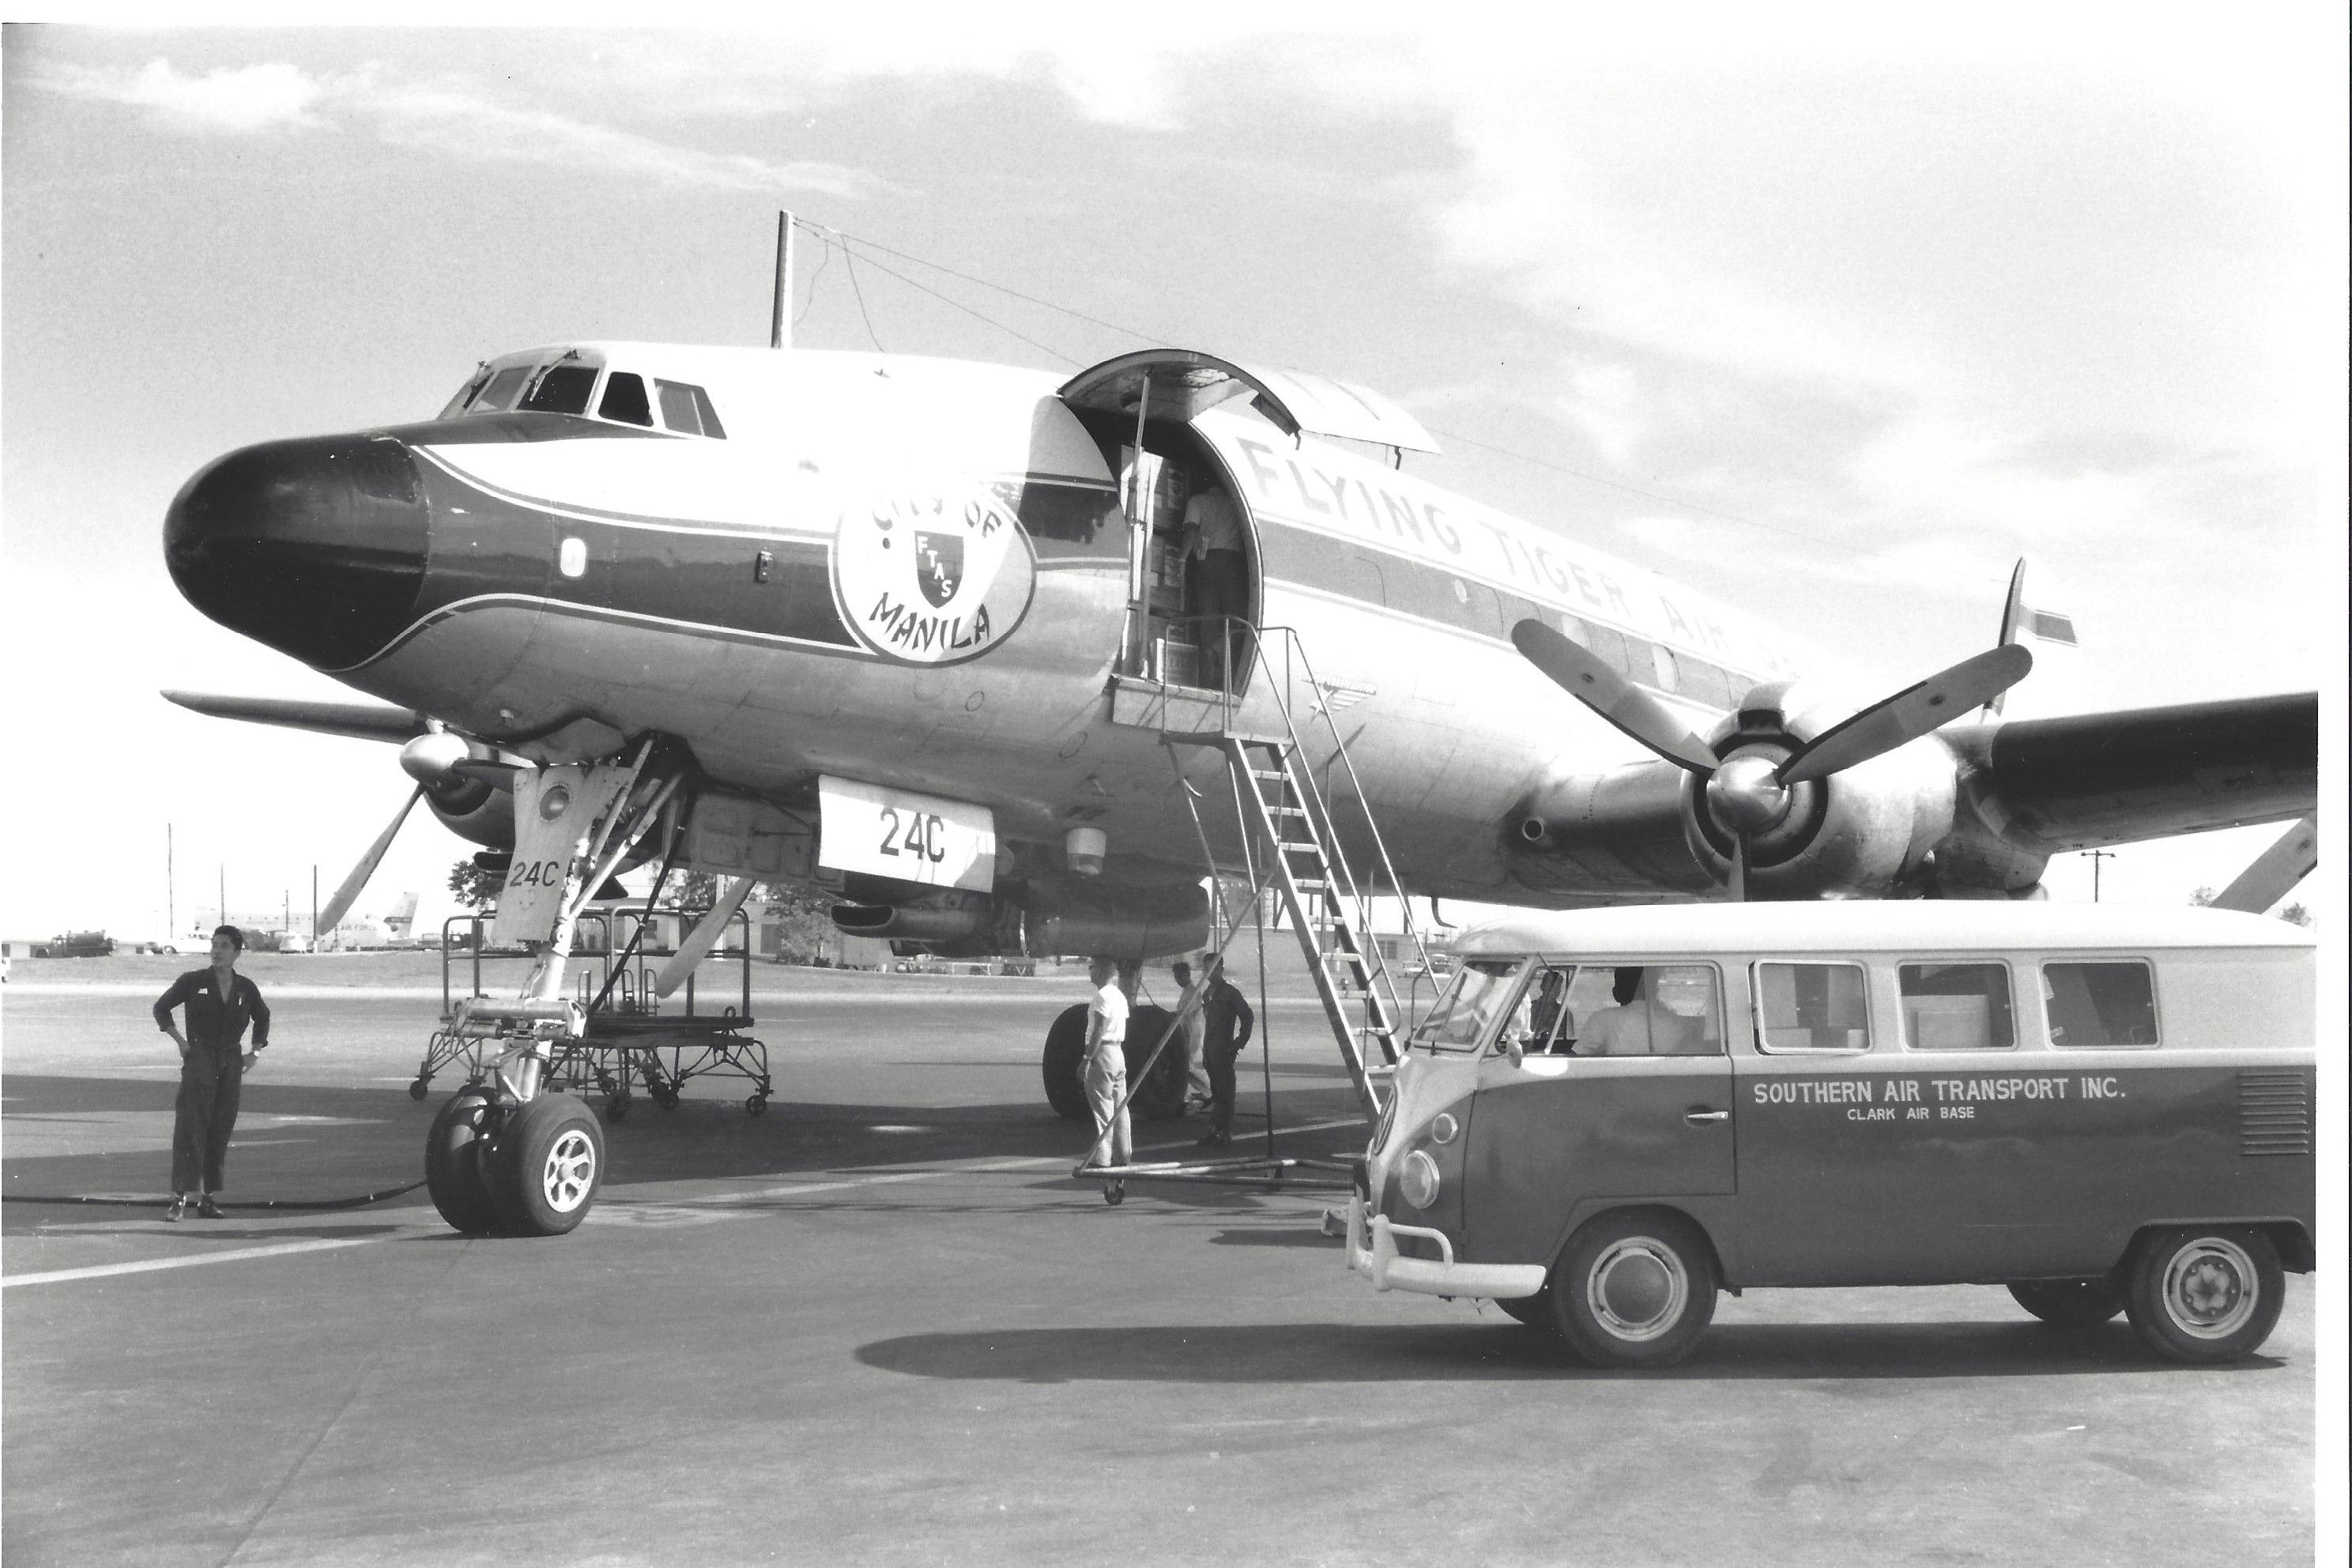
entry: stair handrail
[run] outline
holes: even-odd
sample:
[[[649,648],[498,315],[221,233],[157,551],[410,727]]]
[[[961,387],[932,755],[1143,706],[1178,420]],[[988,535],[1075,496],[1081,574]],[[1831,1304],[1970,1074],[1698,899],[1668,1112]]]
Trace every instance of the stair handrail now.
[[[1282,719],[1293,752],[1303,753],[1305,749],[1287,691],[1293,683],[1289,664],[1294,656],[1310,689],[1322,700],[1315,704],[1349,781],[1355,803],[1400,908],[1401,920],[1425,972],[1430,968],[1430,955],[1411,911],[1389,851],[1328,704],[1328,694],[1318,678],[1297,629],[1286,626],[1248,628],[1244,623],[1244,635],[1250,637],[1254,663],[1265,668],[1269,697]],[[1327,845],[1326,857],[1336,868],[1369,942],[1370,952],[1364,954],[1368,979],[1376,975],[1385,987],[1397,1016],[1391,1023],[1401,1031],[1409,1022],[1385,955],[1381,952],[1370,904],[1372,895],[1363,892],[1347,859],[1337,818],[1312,767],[1299,768],[1320,821],[1316,827]],[[1284,647],[1284,670],[1278,683],[1265,645],[1268,633],[1278,636]],[[1228,713],[1234,697],[1227,693]]]

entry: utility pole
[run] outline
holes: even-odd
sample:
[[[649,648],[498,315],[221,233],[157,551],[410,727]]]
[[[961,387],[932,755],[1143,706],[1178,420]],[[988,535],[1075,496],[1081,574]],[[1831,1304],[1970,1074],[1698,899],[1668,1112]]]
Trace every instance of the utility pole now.
[[[319,936],[318,926],[318,868],[315,862],[312,869],[310,932],[315,950]]]
[[[773,311],[772,321],[771,348],[780,350],[791,347],[793,277],[793,214],[788,210],[781,210],[779,214]]]
[[[2087,858],[2092,861],[2094,872],[2094,900],[2095,904],[2100,901],[2101,862],[2105,859],[2115,858],[2113,852],[2097,849],[2087,852]]]
[[[173,825],[167,822],[167,914],[165,938],[168,944],[176,945],[177,932],[175,920],[174,880],[173,871],[175,848]]]

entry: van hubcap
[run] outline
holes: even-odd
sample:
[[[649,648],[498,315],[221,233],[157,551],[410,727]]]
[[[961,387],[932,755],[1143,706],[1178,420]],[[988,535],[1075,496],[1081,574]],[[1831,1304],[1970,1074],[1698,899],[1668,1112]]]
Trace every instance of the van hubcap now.
[[[2239,1330],[2252,1316],[2258,1301],[2257,1274],[2251,1258],[2239,1246],[2220,1237],[2205,1237],[2179,1249],[2167,1267],[2164,1283],[2164,1300],[2170,1318],[2184,1333],[2201,1339],[2223,1339]]]
[[[1636,1237],[1614,1242],[1596,1258],[1588,1276],[1587,1302],[1596,1321],[1614,1337],[1631,1341],[1647,1341],[1668,1331],[1682,1317],[1690,1293],[1688,1278],[1675,1250],[1652,1238]]]

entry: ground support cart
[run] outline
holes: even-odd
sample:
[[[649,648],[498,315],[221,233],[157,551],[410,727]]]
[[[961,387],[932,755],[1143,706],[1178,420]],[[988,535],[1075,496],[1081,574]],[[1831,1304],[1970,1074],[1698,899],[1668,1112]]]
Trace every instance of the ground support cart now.
[[[765,1045],[749,1033],[753,1019],[738,1014],[667,1016],[605,1010],[588,1016],[586,1037],[560,1047],[550,1068],[555,1082],[578,1090],[592,1084],[604,1094],[607,1121],[624,1121],[637,1084],[663,1110],[676,1110],[687,1081],[710,1074],[743,1079],[752,1087],[744,1107],[752,1115],[763,1114],[772,1089]]]

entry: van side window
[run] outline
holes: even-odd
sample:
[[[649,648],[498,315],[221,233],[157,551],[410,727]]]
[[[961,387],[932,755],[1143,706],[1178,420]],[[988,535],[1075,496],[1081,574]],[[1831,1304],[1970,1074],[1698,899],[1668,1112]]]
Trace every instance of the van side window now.
[[[1552,1053],[1585,1057],[1615,1056],[1720,1055],[1724,1047],[1715,971],[1705,964],[1641,964],[1601,962],[1580,965],[1566,989],[1564,1011],[1551,1047]]]
[[[1995,963],[1907,963],[1898,967],[1902,1022],[1906,1047],[1919,1050],[1972,1050],[2012,1048],[2016,1040],[2007,967]]]
[[[1860,964],[1760,962],[1757,966],[1759,1047],[1766,1052],[1864,1051],[1871,1047],[1864,973]]]
[[[2150,965],[2139,961],[2054,962],[2042,964],[2042,986],[2052,1043],[2067,1047],[2156,1045],[2159,1042]]]

